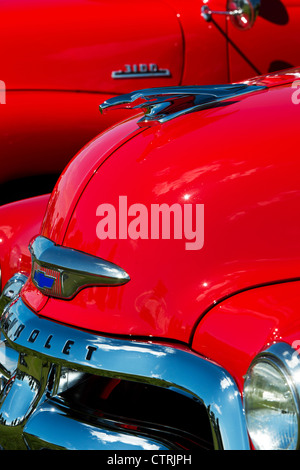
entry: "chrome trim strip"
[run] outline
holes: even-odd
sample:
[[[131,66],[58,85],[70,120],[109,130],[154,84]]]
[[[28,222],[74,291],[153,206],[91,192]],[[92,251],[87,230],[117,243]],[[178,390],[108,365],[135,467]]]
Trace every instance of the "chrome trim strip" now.
[[[51,399],[39,406],[24,428],[24,437],[31,450],[39,450],[42,448],[52,449],[99,450],[124,450],[128,451],[145,450],[160,451],[171,449],[160,441],[144,436],[135,435],[120,429],[115,430],[86,423],[80,421],[71,415],[67,410],[60,406]]]
[[[0,333],[0,375],[8,379],[12,377],[17,368],[18,362],[18,355],[17,351],[11,348],[1,332]],[[1,386],[0,389],[1,391]]]
[[[25,274],[19,273],[15,273],[9,280],[5,285],[2,292],[0,297],[1,299],[0,308],[1,308],[3,301],[4,303],[8,303],[10,302],[18,296],[20,291],[26,282],[28,278]]]
[[[157,64],[153,63],[141,63],[137,64],[126,64],[124,70],[113,71],[111,75],[112,79],[141,78],[151,78],[170,77],[171,73],[169,69],[160,69]]]
[[[126,94],[110,98],[100,105],[100,111],[102,112],[108,109],[141,109],[146,115],[137,122],[141,126],[166,122],[177,117],[211,107],[221,102],[252,92],[264,90],[267,87],[243,84],[237,84],[206,86],[193,86],[171,87],[152,88],[139,90]]]
[[[178,392],[190,395],[194,400],[198,400],[205,405],[210,420],[215,449],[249,449],[249,443],[240,393],[233,379],[224,369],[194,353],[189,348],[169,346],[152,342],[143,342],[105,337],[68,327],[35,315],[20,298],[11,304],[6,309],[1,320],[1,329],[11,347],[21,353],[41,358],[43,363],[49,363],[60,364],[81,371],[138,382],[147,383],[174,390]]]
[[[201,8],[201,15],[207,22],[211,21],[213,15],[217,14],[218,15],[235,16],[239,16],[243,14],[243,12],[242,8],[238,8],[233,10],[220,11],[210,10],[209,6],[205,5],[204,4]]]
[[[39,290],[47,295],[60,298],[72,298],[81,289],[88,286],[119,286],[129,282],[130,278],[128,274],[120,267],[103,259],[66,247],[56,245],[50,240],[41,236],[37,236],[29,247],[32,258],[32,271],[31,275],[32,281]]]
[[[171,75],[170,71],[167,69],[161,69],[156,72],[126,72],[118,71],[112,72],[111,77],[114,79],[119,79],[138,78],[155,78],[170,77]]]

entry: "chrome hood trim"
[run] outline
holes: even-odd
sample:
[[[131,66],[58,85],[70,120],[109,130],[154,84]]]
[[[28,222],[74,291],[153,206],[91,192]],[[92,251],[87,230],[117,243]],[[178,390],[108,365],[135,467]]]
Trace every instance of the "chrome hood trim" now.
[[[108,99],[100,105],[100,111],[102,112],[108,109],[124,109],[142,110],[146,115],[138,121],[139,125],[143,126],[151,124],[163,123],[182,115],[211,107],[226,100],[232,99],[245,94],[265,89],[267,87],[255,85],[248,85],[243,83],[241,84],[215,85],[213,86],[193,86],[171,87],[152,88],[139,90],[126,94]]]
[[[64,299],[69,299],[75,296],[79,290],[89,286],[119,286],[127,283],[130,279],[129,275],[120,267],[107,261],[70,248],[57,245],[50,240],[41,236],[37,236],[29,246],[32,259],[32,270],[31,277],[34,284],[41,292],[47,295]]]
[[[26,360],[26,356],[39,359],[41,368],[54,364],[89,373],[137,382],[151,384],[187,395],[205,406],[209,417],[215,449],[249,449],[249,442],[247,434],[241,396],[237,386],[226,370],[192,352],[189,348],[155,343],[104,337],[68,327],[37,316],[18,298],[6,307],[1,319],[1,330],[7,344],[30,364],[30,360]],[[28,412],[22,408],[23,421],[13,412],[13,422],[24,423],[24,433],[41,413],[46,395],[46,370],[38,375],[44,378],[34,396],[30,395],[28,403]],[[3,413],[14,409],[14,395],[8,391],[3,394],[0,403],[0,445]],[[20,359],[17,368],[21,367],[22,362]]]

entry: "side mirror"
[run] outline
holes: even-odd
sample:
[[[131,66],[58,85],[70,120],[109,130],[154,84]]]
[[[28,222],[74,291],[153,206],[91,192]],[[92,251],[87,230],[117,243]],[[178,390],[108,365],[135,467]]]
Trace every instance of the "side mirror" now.
[[[213,15],[225,15],[230,17],[233,25],[239,29],[244,30],[251,28],[254,24],[259,12],[261,0],[227,0],[227,7],[226,11],[216,11],[210,10],[209,5],[203,5],[201,9],[201,14],[203,18],[207,21],[211,21]]]
[[[233,25],[239,29],[244,30],[250,29],[254,24],[257,17],[259,13],[261,2],[261,0],[227,0],[227,11],[239,10],[241,14],[231,15],[230,14]]]

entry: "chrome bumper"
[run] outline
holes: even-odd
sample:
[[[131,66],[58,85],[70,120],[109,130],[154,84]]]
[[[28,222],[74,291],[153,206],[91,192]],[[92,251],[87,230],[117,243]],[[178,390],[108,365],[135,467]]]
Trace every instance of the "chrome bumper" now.
[[[95,449],[117,450],[148,449],[157,450],[172,449],[172,439],[168,442],[122,429],[86,421],[56,399],[62,368],[118,379],[156,385],[165,389],[170,389],[187,396],[205,406],[209,419],[215,449],[249,449],[249,443],[240,393],[233,379],[224,369],[192,352],[189,348],[169,346],[162,344],[110,338],[71,328],[37,316],[18,298],[5,307],[1,320],[0,368],[2,389],[0,397],[0,445],[5,448]]]

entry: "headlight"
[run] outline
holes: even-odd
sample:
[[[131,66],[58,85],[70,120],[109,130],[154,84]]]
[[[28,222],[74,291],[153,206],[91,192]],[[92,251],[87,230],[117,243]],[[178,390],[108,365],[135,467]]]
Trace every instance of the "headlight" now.
[[[246,418],[249,435],[255,448],[263,450],[292,450],[298,448],[299,440],[299,410],[300,358],[298,352],[284,342],[273,345],[267,350],[257,356],[250,366],[246,376],[244,388],[244,401]]]

